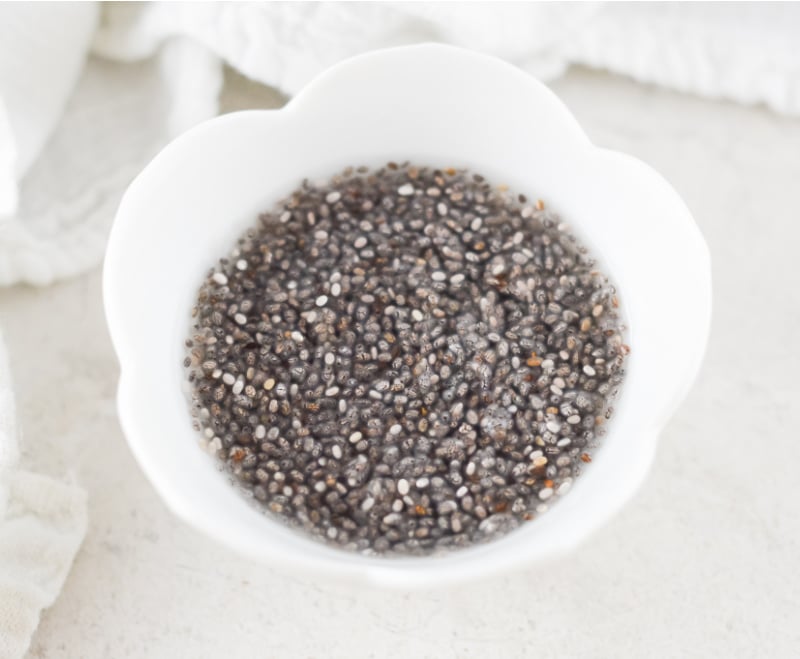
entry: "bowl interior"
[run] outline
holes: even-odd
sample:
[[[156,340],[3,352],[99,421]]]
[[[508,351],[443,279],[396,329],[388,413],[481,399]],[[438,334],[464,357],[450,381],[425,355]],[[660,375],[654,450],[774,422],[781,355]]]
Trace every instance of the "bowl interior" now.
[[[384,51],[349,60],[321,76],[283,110],[247,112],[224,116],[195,128],[166,148],[132,184],[117,214],[106,261],[105,292],[108,320],[122,368],[119,398],[120,417],[129,442],[142,468],[170,506],[193,524],[251,556],[370,574],[384,580],[430,582],[551,554],[575,544],[619,507],[644,477],[652,456],[657,432],[689,386],[703,353],[710,309],[709,265],[705,245],[681,200],[662,178],[633,158],[593,147],[563,105],[542,84],[499,60],[451,48],[424,46]],[[203,275],[257,217],[305,178],[325,178],[350,165],[380,166],[390,160],[469,168],[534,199],[541,198],[575,228],[617,285],[629,327],[630,354],[626,380],[603,446],[570,492],[544,516],[500,540],[441,558],[369,559],[326,547],[271,521],[242,499],[198,446],[198,437],[191,427],[181,363],[191,307]],[[502,555],[502,562],[482,560],[489,555]]]

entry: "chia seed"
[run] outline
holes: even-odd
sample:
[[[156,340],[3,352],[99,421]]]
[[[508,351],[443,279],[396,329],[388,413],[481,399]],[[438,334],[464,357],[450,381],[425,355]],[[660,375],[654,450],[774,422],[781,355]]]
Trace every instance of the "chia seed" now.
[[[467,171],[391,164],[379,170],[349,169],[321,185],[307,181],[242,236],[231,253],[209,272],[197,296],[185,363],[192,392],[192,416],[206,446],[245,493],[272,516],[327,543],[365,554],[431,554],[497,538],[545,513],[580,474],[603,435],[628,353],[616,290],[584,247],[553,212]]]

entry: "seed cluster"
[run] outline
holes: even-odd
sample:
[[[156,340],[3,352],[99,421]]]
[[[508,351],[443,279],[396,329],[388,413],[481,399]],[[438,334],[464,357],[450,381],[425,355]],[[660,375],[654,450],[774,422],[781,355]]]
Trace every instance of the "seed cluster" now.
[[[330,543],[365,553],[424,554],[492,539],[545,512],[554,499],[567,491],[599,439],[623,374],[626,347],[614,288],[560,220],[548,210],[466,171],[390,165],[377,171],[348,169],[324,184],[305,183],[273,212],[265,213],[209,275],[199,291],[185,364],[192,387],[192,412],[207,447],[256,500],[284,521]]]

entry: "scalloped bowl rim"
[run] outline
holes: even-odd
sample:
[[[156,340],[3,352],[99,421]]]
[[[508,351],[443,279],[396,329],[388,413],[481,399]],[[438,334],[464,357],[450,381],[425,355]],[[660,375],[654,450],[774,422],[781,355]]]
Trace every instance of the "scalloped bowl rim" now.
[[[121,366],[117,408],[123,432],[141,468],[171,510],[194,527],[246,556],[275,564],[388,585],[409,587],[458,582],[548,559],[570,550],[606,521],[632,496],[648,472],[661,428],[688,391],[700,366],[709,331],[711,308],[711,267],[707,247],[685,204],[661,176],[636,158],[594,146],[564,104],[541,82],[499,59],[449,46],[426,44],[370,52],[341,62],[318,76],[282,109],[232,113],[201,123],[166,146],[131,184],[123,198],[112,229],[104,267],[103,295],[110,334]],[[179,356],[180,344],[189,327],[188,310],[204,270],[226,251],[258,212],[292,189],[305,172],[313,177],[332,174],[348,164],[376,164],[405,157],[438,165],[467,165],[516,190],[555,200],[552,204],[598,254],[617,285],[629,320],[632,349],[614,421],[595,460],[565,497],[543,517],[494,542],[435,557],[387,559],[350,554],[310,540],[255,511],[218,473],[192,440],[187,404],[175,404],[182,377],[180,366],[161,362]],[[652,291],[668,305],[682,304],[693,322],[669,324],[667,313],[646,302]],[[461,89],[456,82],[467,76],[478,94]],[[663,270],[670,260],[681,267],[667,280]],[[648,252],[647,247],[675,252],[679,258]],[[186,242],[187,227],[203,227]],[[254,146],[276,147],[266,154]],[[188,224],[189,209],[198,225]],[[148,355],[164,357],[147,364]],[[432,123],[437,129],[420,136]]]

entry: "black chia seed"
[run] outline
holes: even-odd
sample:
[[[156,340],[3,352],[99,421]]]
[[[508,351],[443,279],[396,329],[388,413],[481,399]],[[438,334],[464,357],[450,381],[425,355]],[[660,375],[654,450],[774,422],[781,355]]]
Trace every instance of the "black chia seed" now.
[[[627,351],[614,288],[557,215],[469,172],[390,165],[378,171],[348,169],[321,186],[307,181],[273,212],[265,213],[209,275],[199,291],[188,349],[188,376],[192,391],[192,413],[206,445],[247,493],[279,519],[329,543],[366,554],[427,554],[495,538],[544,513],[556,498],[567,491],[598,442],[623,375]]]

